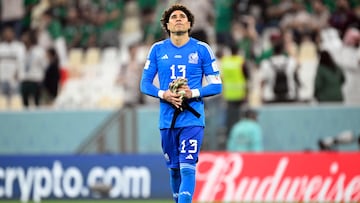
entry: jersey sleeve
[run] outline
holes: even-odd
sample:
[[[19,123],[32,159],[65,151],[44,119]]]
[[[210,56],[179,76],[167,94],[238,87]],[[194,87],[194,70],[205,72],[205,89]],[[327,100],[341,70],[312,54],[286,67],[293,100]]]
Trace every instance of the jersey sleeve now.
[[[149,53],[142,73],[142,77],[140,83],[140,91],[145,94],[150,96],[157,97],[158,97],[159,88],[154,85],[153,82],[158,70],[156,58],[156,44],[154,44],[149,51]]]
[[[201,53],[203,66],[204,74],[207,84],[199,89],[200,95],[200,97],[206,97],[218,94],[220,94],[222,89],[222,82],[221,80],[219,68],[217,64],[216,58],[212,50],[209,46],[209,45],[203,42],[199,42],[198,44],[200,45],[201,49]]]

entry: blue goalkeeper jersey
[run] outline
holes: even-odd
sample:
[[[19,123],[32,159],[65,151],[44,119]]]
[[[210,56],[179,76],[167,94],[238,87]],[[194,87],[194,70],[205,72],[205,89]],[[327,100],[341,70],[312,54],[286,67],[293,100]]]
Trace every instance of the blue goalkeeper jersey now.
[[[200,94],[198,98],[187,99],[187,101],[191,107],[201,115],[198,119],[192,112],[185,110],[179,114],[176,120],[175,127],[198,126],[205,126],[204,102],[201,98],[221,93],[222,87],[219,71],[216,62],[216,58],[213,52],[207,44],[190,37],[190,40],[184,45],[180,47],[176,46],[168,39],[155,43],[151,48],[147,57],[142,76],[140,87],[142,93],[155,97],[160,99],[159,129],[170,128],[175,109],[173,105],[158,97],[160,89],[161,90],[165,91],[169,89],[169,83],[175,79],[180,77],[187,78],[189,87],[193,90],[197,89]],[[159,87],[155,86],[153,82],[156,75],[158,75],[159,83]],[[207,83],[204,87],[203,85],[203,78],[206,77]]]

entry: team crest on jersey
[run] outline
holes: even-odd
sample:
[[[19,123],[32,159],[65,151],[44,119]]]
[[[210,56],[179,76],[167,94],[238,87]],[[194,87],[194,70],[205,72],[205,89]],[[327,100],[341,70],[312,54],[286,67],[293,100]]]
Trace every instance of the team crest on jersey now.
[[[192,64],[198,64],[198,58],[199,60],[198,53],[196,52],[194,53],[189,54],[188,59],[189,57],[189,61],[188,62]]]

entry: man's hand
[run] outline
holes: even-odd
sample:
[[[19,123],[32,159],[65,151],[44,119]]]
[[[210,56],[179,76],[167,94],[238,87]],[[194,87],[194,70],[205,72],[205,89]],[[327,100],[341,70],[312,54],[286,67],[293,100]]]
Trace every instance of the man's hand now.
[[[164,99],[172,104],[177,108],[181,108],[182,101],[185,99],[190,98],[191,98],[192,94],[192,93],[187,83],[187,79],[185,78],[180,78],[173,80],[169,85],[169,90],[164,93]]]
[[[180,93],[184,96],[182,97],[188,99],[191,98],[192,98],[192,92],[188,85],[186,84],[187,85],[182,85],[180,88],[179,86],[178,93]]]
[[[174,105],[176,108],[180,108],[183,100],[184,99],[180,98],[181,95],[177,93],[172,92],[169,90],[165,91],[165,92],[163,96],[164,100],[165,100],[170,103]]]

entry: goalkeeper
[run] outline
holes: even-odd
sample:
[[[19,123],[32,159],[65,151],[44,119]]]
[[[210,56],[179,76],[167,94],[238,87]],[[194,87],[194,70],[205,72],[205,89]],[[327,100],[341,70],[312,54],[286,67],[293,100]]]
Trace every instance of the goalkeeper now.
[[[192,202],[195,186],[195,179],[196,165],[202,143],[205,125],[204,104],[203,97],[221,94],[222,86],[219,72],[214,54],[209,45],[190,37],[189,33],[191,28],[194,23],[194,16],[187,8],[180,4],[176,4],[164,11],[161,21],[163,27],[169,35],[169,38],[155,43],[149,51],[146,63],[143,70],[140,88],[142,93],[159,98],[160,106],[159,126],[161,137],[161,143],[164,156],[170,175],[170,184],[175,202],[180,203],[188,203]],[[157,74],[159,81],[159,87],[155,86],[152,82]],[[207,85],[203,86],[203,78],[207,79]]]

